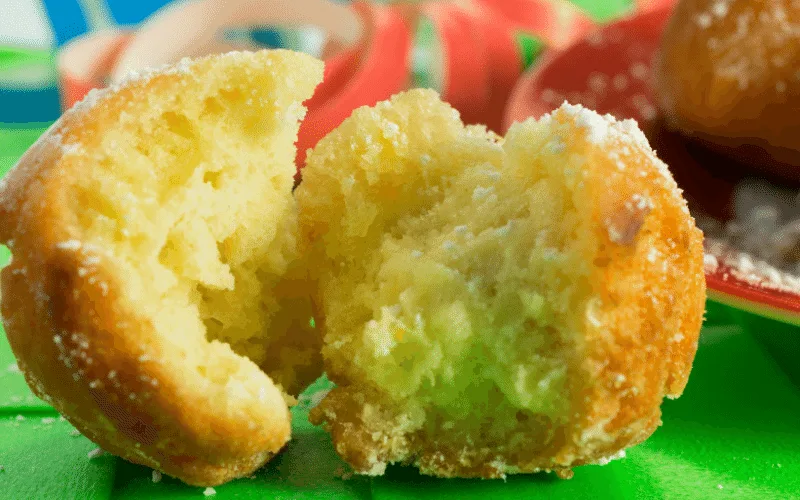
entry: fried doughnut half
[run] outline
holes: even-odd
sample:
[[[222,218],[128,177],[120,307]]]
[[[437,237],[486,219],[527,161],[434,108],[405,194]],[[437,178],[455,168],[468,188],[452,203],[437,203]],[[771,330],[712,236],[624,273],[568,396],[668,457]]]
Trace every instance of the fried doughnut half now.
[[[312,150],[297,194],[303,243],[315,265],[310,271],[316,284],[317,325],[324,333],[323,355],[329,376],[337,385],[311,413],[312,421],[327,425],[338,452],[359,474],[382,475],[388,463],[410,463],[429,475],[491,478],[550,469],[568,476],[575,465],[603,462],[649,437],[660,424],[662,398],[680,396],[686,384],[696,349],[705,301],[702,238],[666,165],[657,158],[637,125],[567,104],[547,116],[512,126],[504,140],[480,127],[463,125],[457,113],[432,91],[414,90],[356,112]]]
[[[298,262],[296,205],[292,196],[296,136],[306,101],[322,78],[322,63],[308,56],[284,50],[211,56],[136,75],[119,86],[94,93],[65,113],[24,156],[0,185],[0,238],[12,251],[12,263],[2,271],[2,311],[7,337],[31,389],[104,450],[196,485],[212,486],[253,472],[289,440],[291,398],[321,373],[320,342],[309,325],[311,302]]]

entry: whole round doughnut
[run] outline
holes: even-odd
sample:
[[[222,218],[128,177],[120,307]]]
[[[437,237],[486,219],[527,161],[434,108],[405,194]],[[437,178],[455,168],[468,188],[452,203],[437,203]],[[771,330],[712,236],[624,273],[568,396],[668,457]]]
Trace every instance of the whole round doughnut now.
[[[302,270],[298,270],[297,215],[292,193],[296,136],[305,101],[322,78],[322,63],[305,55],[280,50],[212,56],[133,76],[119,86],[92,93],[54,124],[0,183],[0,240],[12,250],[12,263],[2,271],[2,312],[6,332],[18,363],[33,391],[106,451],[197,485],[211,486],[253,472],[289,440],[292,397],[321,373],[320,341],[310,326],[311,305]]]
[[[667,120],[672,126],[711,145],[755,163],[765,165],[777,164],[800,166],[800,147],[797,136],[800,126],[800,116],[796,111],[800,105],[800,73],[796,64],[800,57],[800,2],[788,0],[684,0],[678,4],[664,33],[660,54],[655,65],[658,102]]]
[[[492,478],[514,473],[553,470],[567,476],[574,465],[604,462],[645,439],[659,426],[662,398],[680,396],[689,377],[704,309],[703,240],[667,167],[656,156],[633,121],[621,121],[567,104],[540,119],[513,125],[504,139],[476,126],[464,126],[457,113],[429,90],[412,90],[370,108],[361,108],[312,150],[296,194],[305,249],[314,265],[309,273],[317,285],[315,318],[324,335],[323,355],[329,377],[337,385],[311,413],[312,421],[327,425],[338,452],[359,474],[382,475],[388,463],[413,463],[426,475]]]

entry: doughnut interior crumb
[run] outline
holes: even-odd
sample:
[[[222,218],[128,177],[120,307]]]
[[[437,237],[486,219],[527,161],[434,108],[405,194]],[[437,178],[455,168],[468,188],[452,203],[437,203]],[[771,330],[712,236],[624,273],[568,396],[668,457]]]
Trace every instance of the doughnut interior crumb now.
[[[81,142],[65,142],[62,162],[92,163],[90,174],[74,176],[65,190],[70,224],[80,228],[81,240],[60,242],[62,248],[86,246],[98,248],[118,267],[125,282],[125,293],[153,322],[163,341],[176,344],[188,364],[213,383],[258,395],[259,388],[234,352],[251,359],[287,390],[296,393],[312,374],[303,371],[314,359],[312,336],[307,325],[311,310],[303,298],[299,280],[292,281],[290,267],[297,258],[295,235],[296,210],[291,196],[297,122],[306,113],[295,91],[279,92],[277,86],[309,88],[314,83],[301,72],[285,68],[286,82],[259,82],[259,71],[247,71],[246,66],[287,64],[278,58],[262,59],[243,55],[227,62],[240,67],[235,74],[222,70],[212,75],[194,77],[187,88],[164,95],[155,92],[133,100],[114,122],[94,121],[83,132]],[[297,330],[294,341],[308,344],[300,359],[281,359],[289,330]],[[103,98],[94,103],[96,113],[105,114]]]
[[[311,152],[297,196],[302,230],[317,265],[311,271],[317,281],[328,373],[338,386],[312,412],[312,420],[328,424],[338,452],[362,474],[380,475],[391,461],[414,462],[424,474],[495,477],[510,473],[564,467],[587,462],[606,462],[624,447],[649,435],[658,419],[658,405],[665,394],[680,395],[693,355],[703,307],[701,238],[665,165],[656,159],[639,129],[632,122],[617,122],[577,106],[564,105],[554,115],[512,127],[505,139],[462,123],[457,113],[428,91],[409,91],[371,108],[359,109]],[[669,300],[676,282],[673,265],[688,269],[686,315]],[[658,328],[671,333],[686,331],[685,343],[671,344]],[[661,358],[649,369],[633,368],[653,355]]]
[[[9,246],[14,259],[2,272],[4,328],[23,374],[34,393],[66,417],[84,435],[110,453],[198,486],[215,486],[252,473],[277,453],[290,439],[292,417],[286,404],[321,373],[320,336],[312,329],[310,291],[298,245],[297,208],[293,197],[295,142],[305,103],[323,77],[324,63],[304,54],[281,49],[213,55],[133,75],[117,86],[93,92],[65,113],[0,181],[0,241]]]
[[[563,417],[567,408],[566,373],[581,364],[582,326],[591,313],[586,305],[591,293],[584,256],[595,243],[592,234],[582,229],[573,200],[565,193],[562,176],[548,170],[571,168],[567,165],[543,165],[530,180],[513,180],[515,171],[502,168],[503,155],[499,145],[478,128],[460,131],[460,120],[454,111],[436,114],[418,129],[402,126],[409,138],[391,132],[398,127],[392,119],[408,101],[397,100],[394,110],[374,110],[373,128],[358,146],[379,171],[365,172],[327,169],[325,183],[342,199],[328,219],[344,225],[330,231],[331,238],[323,237],[326,254],[341,262],[347,279],[336,280],[337,290],[326,293],[353,297],[353,301],[327,301],[326,322],[341,331],[351,328],[361,333],[326,346],[327,353],[338,365],[351,356],[361,379],[379,388],[386,397],[401,404],[410,430],[426,426],[452,439],[498,442],[508,438],[510,447],[525,438],[532,419],[543,422]],[[455,140],[432,151],[426,134],[450,135]],[[314,155],[327,154],[333,157],[343,144],[324,144]],[[365,276],[357,276],[350,269],[355,259],[365,259],[357,268]],[[370,175],[381,178],[376,190],[371,188]],[[426,175],[407,178],[405,172],[419,170]],[[470,416],[495,414],[491,422]],[[307,171],[305,183],[320,182]],[[519,189],[528,187],[529,206]],[[370,255],[368,242],[375,242],[374,255]],[[547,434],[547,426],[534,426]],[[400,161],[390,158],[401,151]]]

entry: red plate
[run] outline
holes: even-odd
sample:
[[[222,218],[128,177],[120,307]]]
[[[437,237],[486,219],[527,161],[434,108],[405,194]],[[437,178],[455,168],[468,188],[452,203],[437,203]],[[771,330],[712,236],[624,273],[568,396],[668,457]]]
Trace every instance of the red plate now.
[[[479,5],[506,19],[509,24],[515,29],[537,34],[543,38],[549,47],[558,48],[565,47],[571,42],[594,28],[595,24],[584,12],[568,0],[476,0]]]
[[[520,80],[512,93],[505,115],[505,128],[515,121],[544,114],[559,106],[565,99],[618,117],[636,119],[660,156],[670,167],[693,209],[723,220],[730,217],[733,187],[744,177],[753,174],[749,167],[713,153],[687,141],[664,128],[654,102],[651,75],[652,62],[671,9],[662,7],[615,23],[587,36],[563,51],[550,56]],[[751,259],[717,242],[706,240],[706,275],[710,298],[761,315],[800,325],[800,278],[754,264]]]
[[[301,124],[297,146],[297,165],[300,170],[305,162],[306,150],[314,146],[316,142],[336,127],[358,107],[373,105],[406,88],[410,77],[410,56],[412,44],[411,30],[401,10],[360,1],[351,5],[362,17],[366,30],[364,38],[356,48],[338,55],[326,62],[325,82],[322,87],[325,98],[319,100],[314,96],[307,115]],[[337,89],[333,92],[328,86],[332,86]]]

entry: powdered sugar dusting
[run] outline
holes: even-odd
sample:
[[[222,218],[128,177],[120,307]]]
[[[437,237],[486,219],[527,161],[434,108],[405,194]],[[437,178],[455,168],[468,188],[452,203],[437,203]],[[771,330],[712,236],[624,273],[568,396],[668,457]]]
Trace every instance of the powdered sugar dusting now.
[[[114,87],[119,88],[130,84],[134,82],[147,81],[157,74],[189,74],[194,62],[191,58],[183,57],[178,63],[162,65],[158,67],[131,71],[124,76]]]
[[[601,145],[606,142],[609,132],[610,125],[617,121],[610,115],[602,116],[595,112],[586,108],[579,104],[570,104],[565,101],[558,110],[572,117],[576,125],[586,131],[587,140],[593,144]]]
[[[75,251],[80,250],[83,244],[78,240],[73,239],[57,243],[56,247],[60,249]]]
[[[719,77],[736,82],[739,89],[745,90],[754,85],[762,89],[764,83],[772,81],[771,75],[775,68],[783,68],[787,61],[782,57],[770,57],[771,54],[786,54],[786,48],[800,40],[800,28],[787,13],[785,6],[786,2],[775,1],[755,2],[740,2],[736,4],[734,16],[732,8],[732,0],[718,0],[708,4],[704,10],[694,14],[694,24],[700,28],[700,36],[705,31],[713,28],[716,36],[707,38],[707,48],[712,54],[711,60],[714,64],[713,70]],[[782,85],[777,85],[774,90],[780,94]]]
[[[585,130],[588,139],[592,144],[603,145],[607,143],[612,139],[619,139],[636,144],[646,150],[650,150],[649,143],[634,119],[618,120],[611,114],[602,115],[579,104],[572,104],[565,102],[554,113],[563,113],[573,119],[575,125]]]
[[[800,276],[796,276],[776,268],[763,260],[757,259],[749,254],[740,251],[732,247],[722,239],[706,238],[706,256],[705,260],[706,272],[717,274],[723,279],[733,278],[758,288],[800,295]]]
[[[595,464],[603,466],[606,465],[612,461],[621,459],[626,457],[626,451],[623,449],[616,453],[607,457],[600,458]]]
[[[658,171],[662,178],[669,179],[677,195],[677,189],[667,165],[658,159],[650,146],[649,142],[636,121],[632,119],[618,120],[611,114],[602,115],[580,104],[571,104],[565,101],[561,106],[550,114],[544,115],[543,119],[551,120],[551,116],[565,116],[570,118],[577,127],[585,131],[587,141],[593,145],[604,146],[614,143],[618,143],[621,154],[630,155],[634,149],[645,154]]]
[[[789,285],[796,280],[800,280],[800,193],[797,189],[772,183],[764,179],[744,179],[735,186],[732,199],[734,217],[724,223],[702,213],[697,213],[698,225],[707,235],[709,255],[706,259],[706,272],[716,272],[718,267],[722,265],[736,269],[738,273],[746,275],[757,273],[761,278],[773,281],[778,285]]]
[[[81,144],[75,143],[69,144],[62,144],[61,147],[63,156],[67,156],[79,154],[83,152],[83,148]]]
[[[716,256],[712,254],[704,254],[704,271],[707,273],[712,273],[716,272],[719,267],[719,262]]]
[[[84,98],[73,106],[67,113],[84,112],[89,110],[95,107],[107,97],[119,91],[136,83],[146,83],[154,77],[158,75],[181,74],[188,74],[196,61],[189,58],[184,58],[176,64],[166,64],[157,67],[128,72],[119,82],[102,89],[93,89],[88,92]]]

